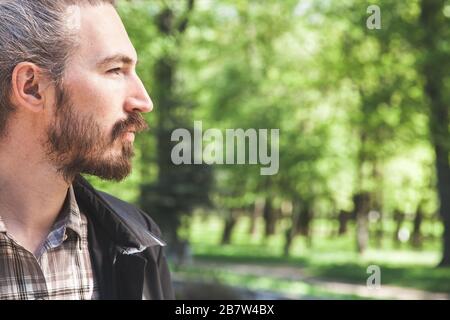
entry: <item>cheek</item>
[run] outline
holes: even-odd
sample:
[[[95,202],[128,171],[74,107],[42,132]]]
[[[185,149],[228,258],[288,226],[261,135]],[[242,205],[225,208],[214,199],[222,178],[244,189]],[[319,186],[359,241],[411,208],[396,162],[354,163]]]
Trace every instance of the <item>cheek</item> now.
[[[88,80],[79,81],[76,85],[72,86],[73,92],[75,93],[73,101],[77,109],[81,112],[92,115],[94,118],[103,129],[108,131],[112,130],[112,128],[119,120],[123,118],[121,91],[118,85],[112,80],[96,77],[92,75],[83,78]]]

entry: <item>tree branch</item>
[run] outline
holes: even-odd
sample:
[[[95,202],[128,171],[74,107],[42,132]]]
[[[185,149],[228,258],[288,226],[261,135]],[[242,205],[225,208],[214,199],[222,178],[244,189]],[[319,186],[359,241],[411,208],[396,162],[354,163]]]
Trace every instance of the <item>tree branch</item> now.
[[[183,33],[186,29],[188,25],[189,19],[189,17],[194,8],[195,0],[187,0],[187,8],[183,18],[181,20],[177,28],[179,33]]]

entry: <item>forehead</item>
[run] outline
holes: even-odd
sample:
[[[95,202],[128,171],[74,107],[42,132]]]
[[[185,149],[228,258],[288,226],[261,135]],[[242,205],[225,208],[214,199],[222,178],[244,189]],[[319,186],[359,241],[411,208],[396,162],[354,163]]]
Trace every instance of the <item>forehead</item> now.
[[[93,65],[99,62],[102,58],[119,54],[128,56],[136,61],[137,57],[136,52],[130,40],[122,22],[114,7],[108,4],[93,6],[89,5],[81,6],[69,6],[67,10],[67,27],[78,33],[78,47],[75,56],[75,60],[77,57],[85,62]]]

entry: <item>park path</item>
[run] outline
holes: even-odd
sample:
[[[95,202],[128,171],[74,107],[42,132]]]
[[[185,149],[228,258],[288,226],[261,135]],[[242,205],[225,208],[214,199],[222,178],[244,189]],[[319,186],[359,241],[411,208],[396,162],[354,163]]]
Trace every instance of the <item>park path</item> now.
[[[450,294],[444,293],[429,292],[417,289],[381,284],[380,288],[370,288],[365,285],[337,281],[309,276],[302,272],[301,268],[289,266],[265,266],[252,264],[238,263],[223,263],[195,261],[194,266],[202,268],[225,270],[241,275],[263,276],[265,277],[269,276],[273,278],[292,281],[300,281],[314,286],[330,293],[350,295],[356,295],[363,298],[376,299],[420,300],[450,300]],[[303,297],[285,293],[284,297],[288,299],[300,299]],[[270,296],[270,292],[265,293]]]

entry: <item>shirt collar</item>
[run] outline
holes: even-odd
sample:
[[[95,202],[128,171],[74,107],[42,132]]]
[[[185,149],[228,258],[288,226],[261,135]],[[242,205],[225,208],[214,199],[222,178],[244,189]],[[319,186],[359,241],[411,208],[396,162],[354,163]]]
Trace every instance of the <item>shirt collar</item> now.
[[[39,257],[47,250],[58,247],[69,237],[68,229],[74,232],[75,236],[78,236],[78,240],[84,239],[88,238],[86,232],[83,232],[81,215],[72,186],[70,186],[64,203],[59,215],[52,227],[45,241],[39,251],[37,256]]]
[[[69,206],[68,204],[68,209],[69,213],[68,215],[66,227],[72,230],[76,233],[77,233],[80,238],[85,238],[83,237],[87,236],[84,231],[83,233],[81,214],[75,195],[74,190],[72,184],[69,188],[68,193],[68,197],[67,195]]]
[[[61,243],[65,239],[66,235],[66,230],[69,229],[75,232],[81,239],[85,236],[82,231],[81,220],[81,214],[75,196],[74,191],[71,185],[68,190],[66,198],[62,209],[51,230],[50,235],[55,233],[56,238],[57,242]]]

